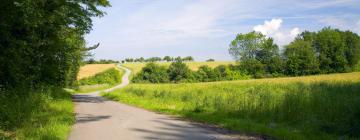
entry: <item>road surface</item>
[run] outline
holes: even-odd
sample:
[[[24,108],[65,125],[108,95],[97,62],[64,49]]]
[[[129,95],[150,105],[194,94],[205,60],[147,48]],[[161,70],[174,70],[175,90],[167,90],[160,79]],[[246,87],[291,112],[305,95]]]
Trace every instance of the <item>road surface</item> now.
[[[259,137],[245,136],[247,135],[232,134],[229,132],[198,124],[185,121],[166,115],[164,115],[145,110],[105,99],[99,96],[100,93],[105,91],[98,91],[87,94],[76,94],[72,97],[75,104],[76,122],[68,139],[71,140],[145,140],[150,139],[173,140],[210,140],[219,139],[223,140],[244,139],[259,139]],[[126,71],[123,77],[121,85],[105,90],[107,92],[123,87],[129,84],[129,76],[131,71],[124,67],[120,66],[118,67]]]

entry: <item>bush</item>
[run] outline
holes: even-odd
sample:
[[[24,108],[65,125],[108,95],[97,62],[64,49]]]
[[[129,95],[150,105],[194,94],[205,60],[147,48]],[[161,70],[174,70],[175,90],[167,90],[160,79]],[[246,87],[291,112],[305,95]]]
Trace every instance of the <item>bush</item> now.
[[[192,72],[187,66],[187,65],[180,60],[176,60],[178,61],[171,63],[171,64],[168,69],[169,79],[170,81],[174,82],[178,83],[176,82],[186,81],[190,80],[190,81],[194,80],[194,76]]]
[[[105,71],[97,74],[91,77],[86,78],[78,80],[79,85],[88,85],[105,84],[114,85],[120,83],[121,83],[121,75],[119,71],[120,70],[114,69],[116,68],[112,68],[110,69]]]
[[[204,65],[205,66],[200,66],[197,72],[198,78],[198,80],[204,82],[215,81],[219,80],[220,76],[220,72],[218,71],[213,70],[213,69],[208,66]]]
[[[248,74],[250,74],[254,76],[254,78],[258,78],[262,77],[265,73],[264,64],[262,64],[259,60],[255,59],[245,59],[240,62],[240,68],[246,72]]]
[[[160,66],[154,63],[149,63],[144,67],[142,68],[141,72],[136,75],[132,80],[132,81],[136,83],[143,82],[160,83],[164,83],[169,82],[169,77],[167,71],[167,70],[164,66]]]

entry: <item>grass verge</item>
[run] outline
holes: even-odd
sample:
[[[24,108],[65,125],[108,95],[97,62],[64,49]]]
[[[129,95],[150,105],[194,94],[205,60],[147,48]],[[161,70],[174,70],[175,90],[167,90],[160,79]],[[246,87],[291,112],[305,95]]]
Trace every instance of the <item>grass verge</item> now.
[[[0,109],[1,112],[0,117],[0,139],[14,139],[45,140],[61,140],[66,139],[75,120],[73,112],[73,105],[70,93],[60,88],[51,88],[47,87],[33,92],[22,90],[1,91],[0,100],[1,104]]]
[[[133,84],[121,89],[102,95],[108,98],[140,107],[156,111],[180,116],[186,118],[202,122],[214,124],[233,130],[270,136],[280,139],[360,139],[360,95],[360,73],[346,73],[344,74],[339,74],[299,77],[250,80],[223,82],[200,83],[184,84]]]

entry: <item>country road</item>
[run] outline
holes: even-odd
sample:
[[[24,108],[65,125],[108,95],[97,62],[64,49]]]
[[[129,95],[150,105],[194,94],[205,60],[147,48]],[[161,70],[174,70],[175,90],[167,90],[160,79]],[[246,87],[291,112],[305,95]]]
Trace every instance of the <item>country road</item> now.
[[[120,85],[104,91],[99,91],[87,94],[76,94],[72,97],[75,104],[76,122],[68,139],[71,140],[142,140],[151,139],[174,140],[200,140],[219,139],[223,140],[244,139],[260,139],[256,137],[234,134],[210,127],[177,119],[177,118],[156,113],[105,99],[98,95],[99,93],[112,91],[112,90],[123,87],[129,84],[129,78],[131,71],[125,67],[119,66],[119,68],[124,69],[126,72],[123,77],[122,82]]]

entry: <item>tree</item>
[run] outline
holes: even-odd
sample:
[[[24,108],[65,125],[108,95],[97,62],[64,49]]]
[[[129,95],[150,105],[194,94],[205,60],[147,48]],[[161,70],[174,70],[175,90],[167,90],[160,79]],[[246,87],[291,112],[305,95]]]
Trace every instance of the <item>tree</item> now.
[[[133,79],[133,82],[140,82],[145,81],[153,83],[165,83],[169,81],[169,76],[168,78],[167,70],[164,66],[160,66],[154,63],[149,63],[144,67],[143,67],[140,73],[136,75]]]
[[[50,1],[46,0],[7,0],[1,2],[0,9],[0,17],[1,21],[0,26],[0,78],[0,87],[26,87],[35,88],[41,84],[58,86],[62,87],[74,84],[79,67],[83,58],[88,50],[85,46],[84,35],[90,32],[92,25],[91,17],[99,17],[105,14],[96,7],[101,6],[105,7],[110,6],[108,0],[74,0],[70,1],[60,0],[54,0]]]
[[[177,61],[171,63],[171,64],[168,69],[168,72],[170,81],[176,82],[180,82],[186,80],[192,76],[191,74],[191,70],[188,68],[186,64],[181,61],[177,60]]]
[[[181,59],[184,61],[194,61],[193,57],[192,56],[188,56]]]
[[[229,50],[229,52],[237,61],[256,58],[258,52],[263,46],[265,40],[265,36],[258,32],[252,31],[254,32],[252,32],[245,34],[238,34],[235,39],[231,42]]]
[[[274,42],[272,38],[267,38],[259,32],[253,32],[255,31],[245,34],[238,34],[236,38],[231,42],[229,50],[230,53],[236,60],[240,62],[240,68],[250,74],[254,75],[255,77],[259,77],[266,73],[281,73],[282,59],[280,59],[279,48]],[[274,62],[279,65],[274,65]]]
[[[314,49],[311,47],[311,43],[307,41],[299,40],[293,41],[290,45],[286,46],[284,54],[286,58],[286,73],[289,75],[296,75],[294,76],[300,75],[304,75],[315,74],[319,72],[319,64],[317,59],[315,53]]]
[[[220,72],[216,71],[216,73],[213,69],[206,65],[202,66],[200,66],[197,72],[197,73],[199,77],[199,81],[206,82],[212,81],[216,81],[219,80],[220,74]]]
[[[173,60],[174,59],[169,56],[165,56],[163,59],[164,61],[169,62]]]
[[[211,58],[207,60],[205,61],[207,62],[214,62],[215,60]]]
[[[341,31],[337,29],[333,29],[329,27],[327,27],[317,32],[311,32],[305,31],[298,36],[296,40],[302,40],[310,42],[312,46],[315,50],[317,58],[320,64],[320,69],[322,73],[345,72],[354,70],[356,66],[360,59],[360,37],[355,33],[348,31]]]

